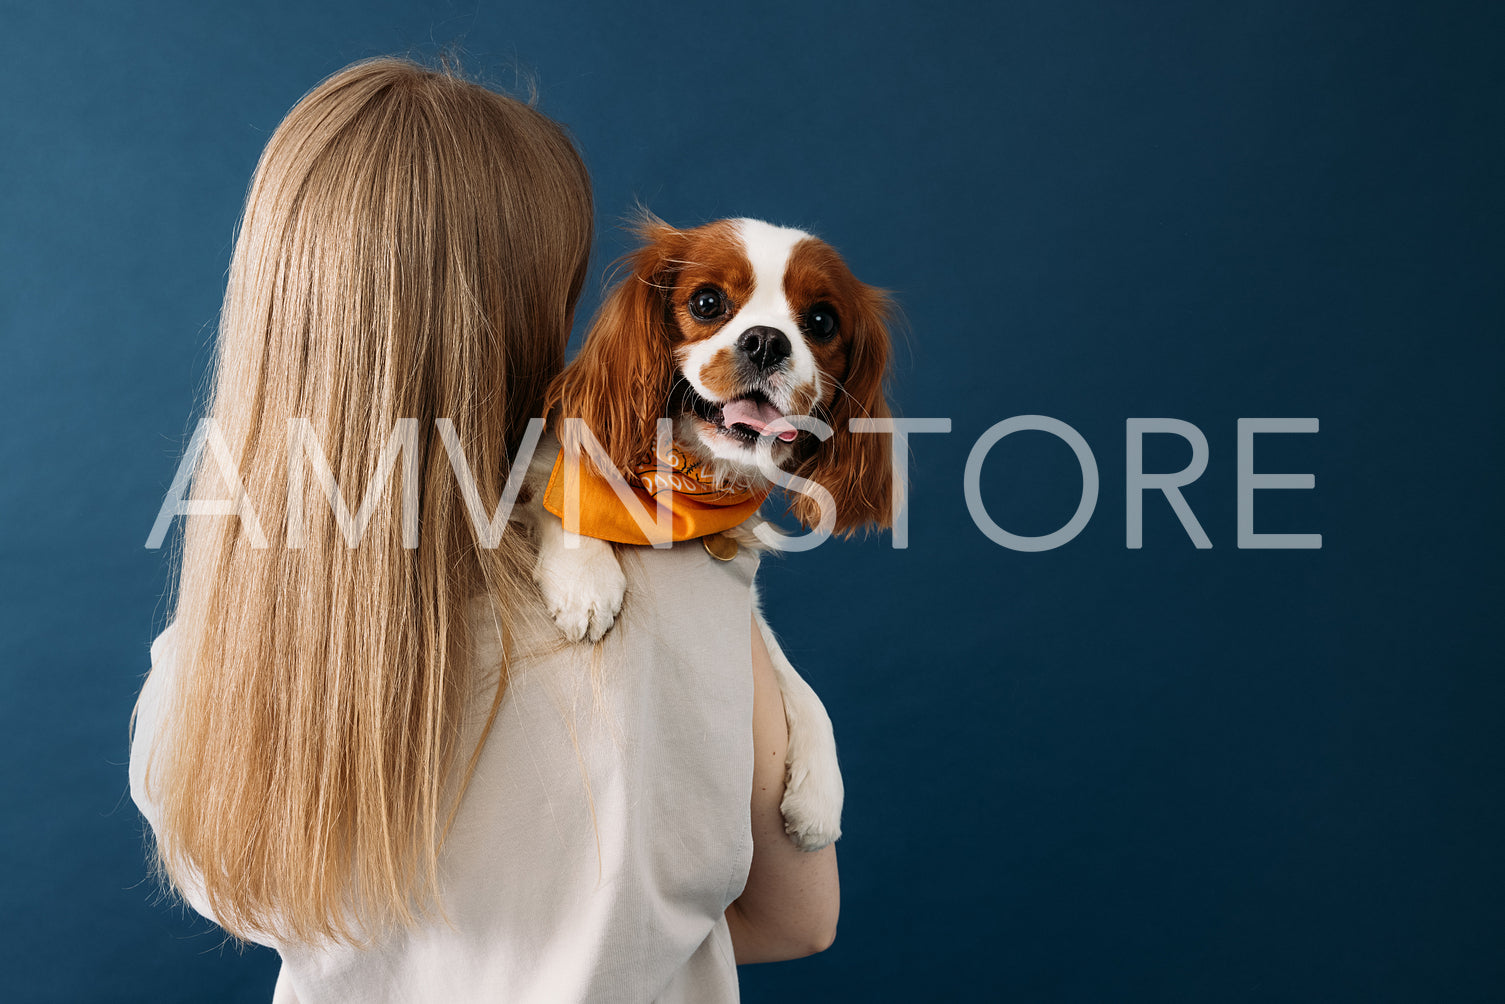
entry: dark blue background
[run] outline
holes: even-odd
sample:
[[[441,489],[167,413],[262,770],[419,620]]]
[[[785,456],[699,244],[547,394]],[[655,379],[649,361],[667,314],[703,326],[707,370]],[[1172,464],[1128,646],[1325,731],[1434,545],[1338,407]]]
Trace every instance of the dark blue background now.
[[[236,217],[258,152],[281,116],[318,79],[355,58],[459,43],[470,69],[510,87],[520,66],[581,143],[597,185],[601,267],[626,246],[615,223],[637,198],[674,223],[748,214],[815,229],[845,251],[859,276],[897,291],[909,320],[894,388],[901,414],[952,417],[954,433],[915,439],[911,549],[839,543],[765,564],[770,614],[835,718],[848,783],[841,933],[833,950],[807,961],[742,970],[746,999],[903,1000],[1471,1001],[1505,993],[1505,752],[1498,616],[1501,607],[1502,5],[1242,2],[1150,4],[1046,0],[973,6],[758,4],[739,13],[690,3],[7,4],[1,41],[0,449],[4,923],[0,965],[10,1000],[267,1000],[276,956],[225,951],[203,925],[153,901],[138,817],[126,794],[127,719],[164,606],[166,554],[141,547],[175,466],[205,369]],[[1098,512],[1078,539],[1048,554],[1016,554],[989,543],[967,518],[961,480],[968,449],[987,426],[1022,412],[1067,420],[1090,441],[1104,476]],[[1124,419],[1165,415],[1197,423],[1212,447],[1207,474],[1185,492],[1216,547],[1196,552],[1159,497],[1147,500],[1144,550],[1124,548]],[[1017,533],[1045,533],[1066,520],[1080,484],[1069,450],[1033,433],[1000,444],[982,481],[994,517]],[[1258,529],[1323,533],[1322,551],[1239,551],[1235,535],[1235,420],[1257,416],[1319,417],[1320,435],[1261,437],[1259,469],[1316,473],[1317,490],[1260,494]],[[1147,450],[1152,470],[1178,470],[1189,451],[1167,436]]]

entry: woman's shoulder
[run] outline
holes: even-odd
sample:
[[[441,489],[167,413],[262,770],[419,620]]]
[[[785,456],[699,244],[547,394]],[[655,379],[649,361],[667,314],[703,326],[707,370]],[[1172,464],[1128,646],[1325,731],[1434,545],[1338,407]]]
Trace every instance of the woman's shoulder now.
[[[180,631],[175,620],[169,623],[150,643],[150,664],[132,713],[129,777],[132,796],[143,815],[155,827],[158,815],[155,802],[148,790],[147,781],[151,756],[161,724],[172,678],[175,674]]]
[[[180,634],[179,623],[176,619],[168,623],[155,637],[150,644],[149,651],[151,665],[154,669],[159,665],[164,665],[172,661],[176,653]]]
[[[668,549],[645,546],[619,546],[617,552],[629,581],[629,588],[648,589],[683,597],[686,602],[713,601],[724,598],[738,603],[754,581],[763,549],[754,538],[751,543],[740,531],[676,542]]]
[[[699,538],[675,542],[669,547],[618,545],[614,553],[628,584],[621,620],[639,627],[689,618],[709,628],[720,625],[720,619],[739,624],[745,619],[762,549],[733,540],[729,555],[725,548]],[[465,612],[473,641],[473,652],[483,664],[500,659],[502,635],[508,636],[519,650],[551,649],[550,642],[562,638],[539,595],[531,591],[526,595],[509,597],[501,603],[482,593],[472,598]]]

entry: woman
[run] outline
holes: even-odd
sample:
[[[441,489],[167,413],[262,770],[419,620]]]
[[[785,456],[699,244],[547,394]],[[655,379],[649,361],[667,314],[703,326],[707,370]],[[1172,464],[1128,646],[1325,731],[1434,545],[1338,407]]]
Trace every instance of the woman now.
[[[344,69],[306,95],[273,134],[256,170],[236,243],[222,315],[210,416],[237,470],[206,449],[195,474],[195,497],[219,499],[243,489],[257,519],[191,516],[185,531],[173,622],[153,646],[153,668],[137,705],[131,767],[133,795],[154,829],[159,867],[192,906],[236,936],[276,947],[284,959],[275,1000],[735,1000],[737,963],[795,957],[825,948],[833,936],[838,899],[834,849],[804,855],[784,836],[779,812],[787,731],[766,650],[749,617],[753,555],[721,565],[695,545],[636,554],[626,563],[633,600],[601,646],[565,646],[542,611],[530,575],[532,545],[510,526],[495,548],[481,544],[461,484],[471,478],[485,514],[495,513],[513,454],[560,366],[588,261],[592,221],[588,176],[564,130],[523,103],[405,61],[379,58]]]

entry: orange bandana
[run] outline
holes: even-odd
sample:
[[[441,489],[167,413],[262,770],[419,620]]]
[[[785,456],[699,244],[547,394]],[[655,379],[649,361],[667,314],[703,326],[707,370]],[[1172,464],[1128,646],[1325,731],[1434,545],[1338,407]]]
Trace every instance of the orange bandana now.
[[[566,529],[590,537],[627,544],[652,544],[658,501],[668,506],[671,526],[668,539],[678,541],[694,539],[731,529],[751,517],[769,492],[717,489],[694,462],[673,446],[668,457],[646,458],[617,480],[604,476],[582,458],[579,464],[567,464],[563,450],[557,458],[544,495],[543,508],[565,520]],[[565,516],[570,489],[578,472],[578,532]],[[637,505],[630,505],[622,494],[636,500]]]

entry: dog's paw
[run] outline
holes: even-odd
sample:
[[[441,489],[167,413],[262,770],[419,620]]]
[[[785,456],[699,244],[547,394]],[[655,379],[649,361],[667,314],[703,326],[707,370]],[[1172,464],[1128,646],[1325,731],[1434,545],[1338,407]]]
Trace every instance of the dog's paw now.
[[[781,806],[786,832],[802,851],[816,851],[836,841],[841,835],[840,822],[844,798],[844,787],[832,740],[828,743],[816,743],[814,749],[796,750],[792,741],[786,771],[785,793]]]
[[[569,642],[598,641],[610,630],[620,612],[626,589],[626,579],[610,545],[597,541],[585,541],[577,550],[551,549],[546,557],[541,556],[534,575],[550,615]]]

